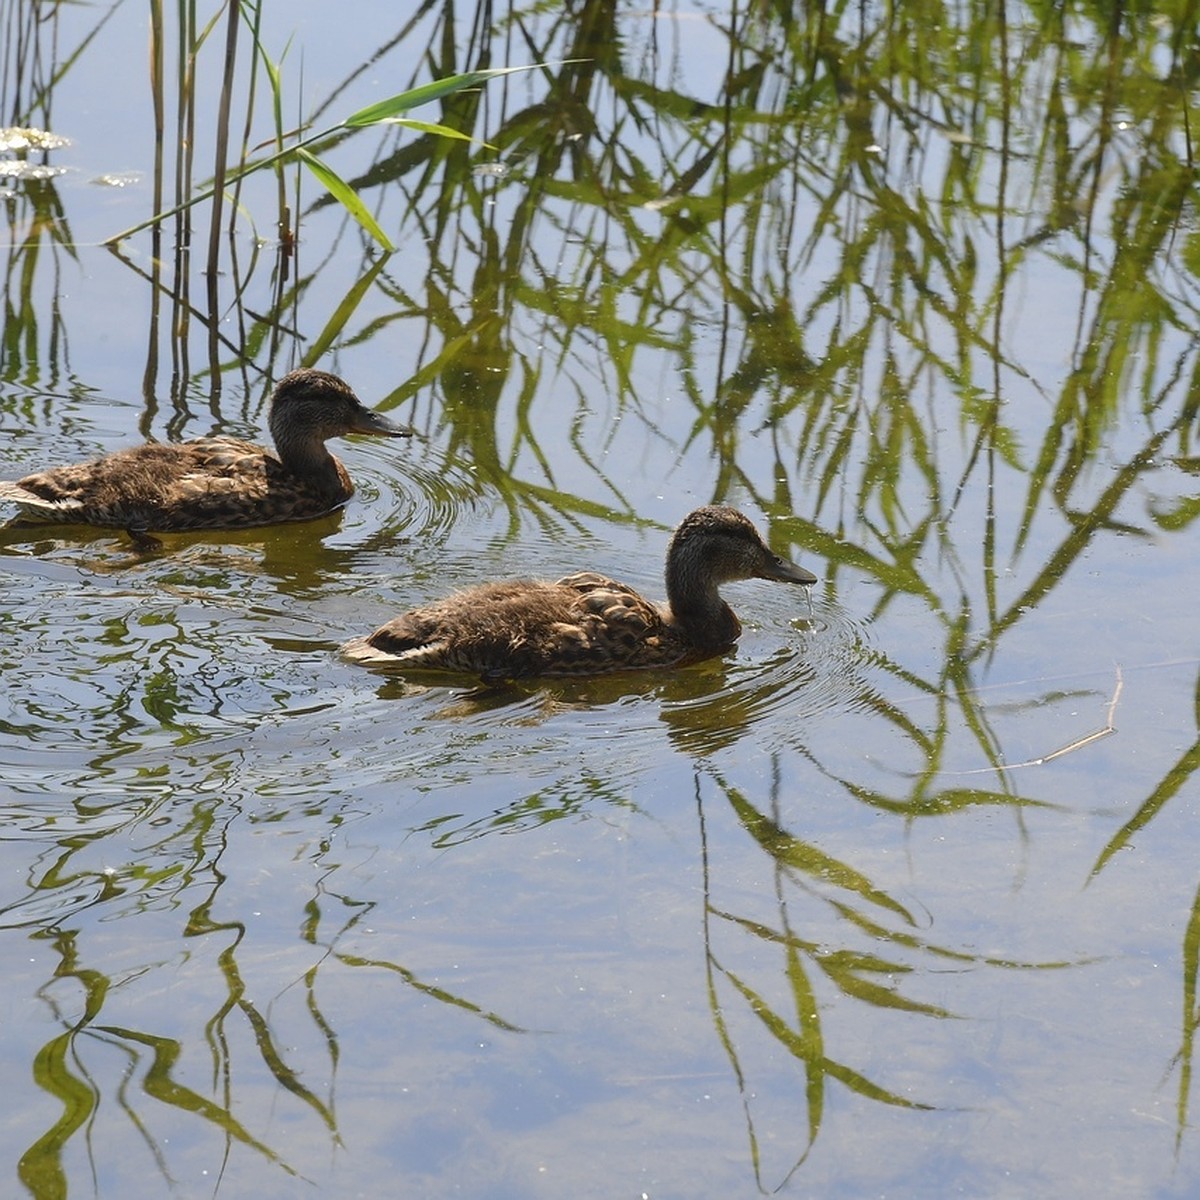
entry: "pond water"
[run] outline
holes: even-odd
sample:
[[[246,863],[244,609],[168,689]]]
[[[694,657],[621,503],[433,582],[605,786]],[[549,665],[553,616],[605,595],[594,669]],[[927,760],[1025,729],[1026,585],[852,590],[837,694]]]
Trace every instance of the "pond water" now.
[[[1194,1067],[1200,957],[1200,659],[1194,598],[1200,591],[1200,252],[1193,153],[1199,60],[1194,10],[932,4],[889,6],[480,6],[298,3],[181,20],[148,7],[18,3],[0,8],[3,121],[69,140],[0,152],[5,221],[0,479],[155,437],[262,436],[269,383],[302,362],[341,373],[367,402],[418,428],[411,442],[340,441],[359,492],[342,512],[304,525],[163,537],[148,551],[119,532],[51,526],[0,529],[0,911],[5,1195],[617,1197],[1193,1196],[1200,1182]],[[479,690],[469,678],[404,677],[343,662],[336,647],[404,609],[478,580],[598,569],[659,597],[668,531],[692,507],[731,502],[822,582],[811,593],[750,581],[726,589],[746,628],[735,651],[689,669]],[[246,176],[215,218],[207,200],[151,229],[134,227],[207,189],[212,170],[300,125],[334,131],[311,147],[370,214],[363,224],[296,163]],[[347,115],[437,76],[532,63],[411,112],[477,140],[392,124],[341,129]],[[228,145],[222,144],[221,85],[233,45]]]

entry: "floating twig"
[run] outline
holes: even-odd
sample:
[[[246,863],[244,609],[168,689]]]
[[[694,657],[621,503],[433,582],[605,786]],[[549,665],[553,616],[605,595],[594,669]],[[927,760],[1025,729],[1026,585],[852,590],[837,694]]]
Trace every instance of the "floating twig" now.
[[[956,773],[968,775],[1008,770],[1043,765],[1067,754],[1075,751],[1116,732],[1114,721],[1115,713],[1123,687],[1123,676],[1120,666],[1116,665],[1115,670],[1116,676],[1114,690],[1108,706],[1105,725],[1068,744],[1039,757],[1016,763],[1000,763],[993,767],[978,768]]]

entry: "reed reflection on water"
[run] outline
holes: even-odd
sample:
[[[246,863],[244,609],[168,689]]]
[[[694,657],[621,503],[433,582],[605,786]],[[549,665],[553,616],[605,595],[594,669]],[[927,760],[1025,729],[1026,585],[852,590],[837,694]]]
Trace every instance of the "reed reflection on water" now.
[[[1196,636],[1197,271],[1192,144],[1197,32],[1191,5],[1141,10],[931,4],[844,9],[432,8],[350,24],[320,5],[227,7],[204,30],[152,4],[148,70],[111,71],[145,44],[141,15],[19,2],[0,11],[0,88],[10,126],[57,135],[0,138],[7,238],[0,357],[1,477],[152,438],[259,433],[268,380],[303,362],[333,370],[424,437],[412,447],[346,446],[358,493],[344,511],[309,525],[165,539],[155,553],[91,531],[4,529],[0,841],[9,1107],[0,1147],[25,1194],[189,1194],[666,1195],[722,1194],[1191,1194],[1200,1173],[1191,1116],[1200,902],[1193,814],[1200,749]],[[729,589],[745,630],[736,652],[683,671],[525,683],[502,690],[368,672],[340,661],[336,646],[409,606],[482,579],[598,569],[659,596],[665,532],[691,507],[732,502],[826,580],[811,602],[752,582]],[[448,93],[413,116],[469,134],[337,122],[428,78],[530,63],[537,68]],[[234,177],[237,166],[293,144],[298,111],[316,159]],[[228,197],[200,202],[216,162],[230,166]],[[180,206],[105,249],[105,239]],[[88,99],[105,77],[105,119]]]

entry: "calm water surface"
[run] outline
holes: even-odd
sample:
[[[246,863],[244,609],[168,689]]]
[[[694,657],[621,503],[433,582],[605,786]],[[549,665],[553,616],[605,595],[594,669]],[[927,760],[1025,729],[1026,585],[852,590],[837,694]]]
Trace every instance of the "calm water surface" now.
[[[1067,17],[982,5],[928,4],[789,17],[710,6],[566,6],[561,13],[359,5],[352,24],[321,3],[264,12],[258,40],[280,71],[283,121],[321,128],[412,84],[475,67],[553,62],[413,112],[475,136],[471,143],[387,125],[317,145],[398,249],[388,253],[308,175],[285,170],[290,236],[280,241],[275,178],[250,175],[209,262],[209,203],[106,247],[100,243],[205,186],[214,157],[225,45],[238,42],[228,159],[273,137],[269,88],[246,12],[197,45],[195,161],[176,157],[185,98],[175,13],[163,17],[164,160],[157,164],[145,9],[4,8],[3,120],[70,138],[55,149],[3,152],[5,307],[0,359],[0,478],[158,436],[261,435],[269,378],[314,361],[422,433],[410,443],[341,442],[360,492],[342,513],[300,527],[164,537],[153,553],[108,530],[0,530],[0,1004],[2,1192],[37,1197],[325,1197],[1192,1196],[1200,1184],[1193,1073],[1200,935],[1197,352],[1200,330],[1194,166],[1196,26],[1188,6],[1146,17],[1077,5]],[[470,681],[372,672],[340,660],[337,645],[407,607],[480,579],[602,569],[658,597],[668,531],[691,507],[733,502],[823,581],[812,594],[755,581],[727,589],[746,629],[735,653],[685,671],[479,690]]]

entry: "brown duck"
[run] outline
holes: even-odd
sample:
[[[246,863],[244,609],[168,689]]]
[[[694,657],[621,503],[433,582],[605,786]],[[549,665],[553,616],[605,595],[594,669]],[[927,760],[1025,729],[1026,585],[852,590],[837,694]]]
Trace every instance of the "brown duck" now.
[[[327,438],[354,433],[392,437],[411,436],[411,430],[364,406],[347,383],[335,375],[312,369],[300,369],[283,376],[272,393],[268,423],[276,452],[246,440],[217,436],[176,443],[149,443],[82,463],[57,467],[14,481],[0,481],[0,500],[17,504],[20,520],[126,528],[132,532],[249,527],[314,518],[341,507],[355,491],[345,466],[324,447]]]
[[[773,553],[748,518],[730,507],[707,506],[691,512],[675,530],[666,558],[666,605],[653,604],[625,585],[593,572],[578,573],[553,582],[524,579],[475,586],[394,618],[369,635],[343,644],[343,653],[353,661],[472,673],[489,682],[528,677],[596,674],[621,670],[676,667],[711,657],[731,647],[742,631],[738,619],[718,593],[719,584],[754,577],[808,586],[817,582],[817,576]]]

